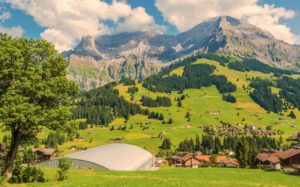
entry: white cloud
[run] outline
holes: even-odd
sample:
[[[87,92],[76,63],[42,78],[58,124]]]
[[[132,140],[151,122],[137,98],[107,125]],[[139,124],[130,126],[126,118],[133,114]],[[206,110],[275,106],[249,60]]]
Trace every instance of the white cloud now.
[[[156,25],[153,17],[147,14],[144,8],[140,7],[139,7],[135,9],[127,16],[127,20],[126,18],[125,21],[119,24],[116,30],[119,32],[129,31],[130,32],[139,31],[143,31],[154,30],[158,32],[159,33],[164,33],[166,30],[167,29],[163,26]]]
[[[20,26],[6,27],[3,25],[7,20],[11,18],[11,13],[3,10],[5,10],[5,8],[1,6],[0,7],[0,11],[3,11],[0,14],[0,33],[5,33],[10,35],[14,37],[21,37],[23,35],[24,31],[22,27]]]
[[[242,19],[242,18],[248,20],[252,24],[262,28],[263,29],[268,31],[273,34],[275,38],[294,44],[300,41],[300,37],[292,33],[289,27],[283,24],[279,23],[280,19],[289,19],[295,16],[295,12],[281,7],[276,7],[273,5],[258,5],[258,0],[183,0],[156,0],[155,4],[162,14],[165,20],[176,26],[180,31],[185,31],[205,20],[209,18],[218,16],[227,15]]]
[[[0,14],[0,22],[3,23],[11,17],[11,14],[8,12],[2,12],[4,13]]]
[[[89,35],[96,36],[106,34],[115,33],[119,29],[123,31],[152,30],[159,27],[155,22],[152,16],[148,15],[142,7],[133,8],[125,2],[127,1],[113,0],[111,4],[100,0],[19,0],[4,0],[8,3],[12,5],[12,7],[22,10],[33,17],[34,21],[41,26],[46,28],[44,32],[40,34],[43,39],[53,42],[57,50],[62,51],[72,48],[81,37],[85,35]],[[105,25],[102,21],[111,20],[116,26]]]
[[[9,27],[5,27],[1,25],[0,26],[0,33],[5,33],[10,35],[14,37],[20,37],[22,36],[24,32],[23,28],[19,26]]]

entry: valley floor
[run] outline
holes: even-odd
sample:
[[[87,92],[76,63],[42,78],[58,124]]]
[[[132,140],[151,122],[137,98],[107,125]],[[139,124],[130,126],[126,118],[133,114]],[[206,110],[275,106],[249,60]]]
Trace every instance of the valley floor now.
[[[279,172],[268,172],[258,169],[242,169],[220,168],[197,168],[193,169],[189,168],[176,168],[166,167],[156,171],[143,171],[127,172],[105,171],[83,170],[71,170],[69,174],[69,179],[61,182],[55,182],[57,181],[42,183],[36,183],[17,185],[7,185],[10,186],[32,186],[37,187],[41,186],[46,187],[60,186],[67,187],[86,186],[90,187],[97,186],[123,186],[121,187],[141,186],[145,187],[150,186],[220,186],[235,186],[233,187],[242,186],[273,186],[287,187],[300,186],[300,177],[289,175]],[[55,179],[55,169],[46,169],[46,176],[50,181]]]

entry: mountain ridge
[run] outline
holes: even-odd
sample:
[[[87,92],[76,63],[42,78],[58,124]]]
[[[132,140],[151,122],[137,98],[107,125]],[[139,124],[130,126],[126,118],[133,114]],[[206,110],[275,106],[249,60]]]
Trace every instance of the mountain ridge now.
[[[146,32],[122,33],[111,35],[105,35],[95,38],[89,36],[85,36],[75,49],[64,53],[69,62],[68,73],[69,78],[74,80],[79,83],[81,89],[91,89],[109,82],[118,80],[123,77],[129,77],[136,80],[140,80],[150,75],[157,73],[160,69],[181,58],[197,54],[208,53],[220,53],[241,58],[254,58],[268,65],[285,69],[300,71],[300,46],[292,45],[276,39],[268,32],[246,22],[229,16],[222,16],[209,19],[197,25],[185,32],[179,34],[175,36],[158,34],[150,31]],[[81,67],[86,64],[84,75],[77,67],[79,63]]]

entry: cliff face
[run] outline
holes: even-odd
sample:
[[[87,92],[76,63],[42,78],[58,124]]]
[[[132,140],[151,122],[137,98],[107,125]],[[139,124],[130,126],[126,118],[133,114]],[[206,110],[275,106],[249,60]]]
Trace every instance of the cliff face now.
[[[102,62],[96,61],[93,57],[85,56],[72,55],[69,57],[68,76],[69,78],[76,81],[79,85],[81,89],[87,90],[99,87],[109,82],[116,81],[123,77],[129,77],[136,80],[141,80],[146,77],[159,72],[159,71],[162,66],[161,64],[149,62],[145,63],[144,61],[136,59],[131,59],[129,58],[125,60],[113,61],[100,61]]]
[[[187,31],[176,36],[161,35],[151,32],[145,32],[123,33],[115,35],[107,35],[96,38],[86,35],[75,49],[64,53],[69,62],[68,69],[68,77],[79,83],[81,89],[89,89],[101,86],[106,83],[118,80],[124,76],[139,80],[156,73],[164,66],[181,57],[199,53],[212,52],[219,52],[230,55],[240,57],[250,57],[255,58],[267,64],[285,69],[300,70],[300,47],[277,40],[269,33],[259,28],[248,23],[228,16],[211,18]]]

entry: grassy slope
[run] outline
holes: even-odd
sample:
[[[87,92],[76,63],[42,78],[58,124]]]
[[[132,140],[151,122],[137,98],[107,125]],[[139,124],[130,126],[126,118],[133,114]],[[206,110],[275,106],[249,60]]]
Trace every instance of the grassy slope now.
[[[258,105],[253,102],[246,91],[242,87],[250,83],[245,79],[259,76],[263,78],[273,78],[268,74],[264,74],[257,72],[246,72],[246,73],[230,70],[213,61],[202,59],[195,63],[208,63],[217,66],[216,74],[223,74],[227,76],[229,80],[236,84],[238,87],[237,91],[233,93],[237,98],[237,103],[233,104],[224,102],[221,95],[214,86],[206,88],[196,89],[190,89],[183,91],[187,96],[183,103],[182,109],[176,106],[177,102],[173,100],[180,95],[176,91],[169,95],[165,93],[154,93],[142,87],[141,84],[137,84],[139,91],[135,96],[132,102],[140,104],[140,98],[145,95],[155,98],[157,96],[169,96],[172,100],[172,107],[149,108],[149,110],[159,112],[164,114],[165,120],[171,118],[175,121],[173,125],[163,125],[161,121],[150,119],[142,115],[136,115],[131,117],[127,123],[127,130],[123,131],[117,130],[111,131],[106,127],[96,127],[79,131],[84,140],[75,140],[71,142],[67,142],[58,148],[63,151],[65,155],[75,151],[67,149],[74,145],[88,148],[112,142],[111,139],[119,137],[124,137],[126,143],[137,145],[155,153],[161,143],[161,138],[152,138],[161,132],[165,132],[166,136],[170,138],[174,146],[187,137],[195,137],[196,134],[202,134],[201,129],[197,127],[200,125],[220,125],[220,120],[230,123],[234,125],[240,123],[244,117],[246,124],[255,124],[265,129],[266,126],[273,124],[273,130],[284,130],[283,139],[291,136],[293,132],[300,130],[300,121],[287,118],[283,120],[279,120],[282,116],[272,113],[269,114]],[[128,87],[121,84],[116,87],[125,98],[129,101],[131,96],[127,93]],[[124,119],[117,119],[108,126],[115,126],[115,130],[119,125],[124,126]],[[169,74],[174,74],[181,75],[184,69],[180,67]],[[185,120],[185,115],[187,111],[192,114],[190,123]],[[221,115],[209,115],[206,111],[216,111],[221,111]],[[45,132],[39,135],[40,138],[45,138],[48,133]],[[150,127],[146,130],[142,130],[141,125]],[[296,111],[298,118],[300,118],[300,112]],[[243,128],[244,124],[237,127]],[[132,125],[134,129],[128,129]],[[297,126],[293,129],[291,125]],[[191,126],[188,128],[185,126]]]
[[[127,123],[127,127],[133,125],[133,129],[128,129],[124,131],[115,130],[111,131],[106,127],[95,127],[80,131],[80,135],[85,139],[66,143],[58,147],[66,154],[73,152],[67,149],[73,145],[85,147],[92,147],[111,142],[111,139],[118,137],[125,137],[126,143],[134,144],[147,149],[152,152],[156,152],[158,147],[161,143],[161,138],[151,138],[151,136],[157,135],[162,131],[166,132],[166,136],[170,138],[175,146],[182,140],[187,137],[193,137],[197,134],[201,134],[201,129],[197,128],[200,124],[209,125],[220,125],[219,121],[222,120],[233,124],[237,124],[244,118],[246,119],[245,123],[250,124],[256,124],[264,128],[272,123],[279,122],[279,125],[274,125],[273,129],[279,129],[284,130],[284,138],[289,137],[294,131],[299,130],[300,124],[299,120],[278,120],[282,116],[272,113],[269,114],[251,100],[247,92],[242,89],[243,83],[245,86],[250,83],[245,79],[258,76],[271,79],[271,75],[267,75],[257,72],[251,72],[243,73],[227,69],[216,62],[205,60],[200,60],[196,63],[207,63],[214,64],[217,68],[216,74],[224,74],[233,82],[238,86],[238,90],[234,93],[238,100],[237,104],[231,104],[223,101],[220,94],[215,87],[196,89],[190,89],[183,92],[189,96],[183,101],[183,108],[176,107],[175,97],[181,96],[177,92],[173,92],[170,96],[172,100],[172,107],[148,108],[152,111],[162,112],[166,119],[171,118],[175,121],[173,125],[163,125],[160,121],[149,119],[145,116],[141,115],[136,115],[130,118]],[[214,186],[218,185],[223,186],[299,186],[300,182],[297,177],[287,175],[277,172],[265,172],[261,170],[210,168],[189,169],[177,168],[163,168],[158,171],[144,172],[116,172],[85,170],[71,170],[70,175],[70,179],[63,182],[49,182],[42,185],[45,186],[201,186]],[[141,84],[137,84],[139,91],[132,102],[138,103],[142,95],[146,95],[154,98],[158,95],[162,95],[167,96],[168,94],[151,92],[142,87]],[[130,100],[130,96],[127,92],[128,87],[123,85],[118,85],[117,88],[126,99]],[[124,119],[117,119],[108,126],[114,125],[115,129],[119,126],[124,126]],[[51,169],[46,169],[46,178],[55,179],[55,170]],[[188,123],[184,117],[187,110],[192,114],[191,121]],[[206,112],[211,110],[216,110],[221,111],[221,115],[210,115]],[[183,73],[183,67],[171,72],[180,75]],[[144,126],[149,126],[149,130],[142,130],[140,127],[141,123]],[[43,138],[48,134],[45,132],[38,137]],[[298,129],[291,128],[289,124],[294,124]],[[30,184],[27,186],[41,186],[41,184]],[[188,124],[192,128],[184,128]],[[299,111],[297,111],[298,119],[300,118]]]
[[[61,182],[49,182],[41,184],[40,183],[24,184],[20,186],[41,186],[47,187],[58,186],[70,187],[77,186],[141,186],[145,187],[150,186],[218,186],[230,187],[233,186],[237,187],[240,186],[263,186],[282,187],[286,186],[291,187],[300,185],[300,181],[298,176],[287,175],[279,172],[267,172],[260,170],[240,169],[218,168],[200,168],[196,169],[182,168],[171,168],[163,168],[157,171],[151,171],[145,172],[141,171],[137,172],[127,172],[83,170],[71,170],[69,174],[69,179]],[[46,170],[46,176],[51,180],[55,180],[55,170],[51,169]],[[20,185],[10,185],[13,186],[18,186]]]
[[[158,146],[160,145],[162,140],[159,138],[150,138],[156,136],[161,132],[165,132],[166,136],[170,138],[174,145],[177,145],[179,142],[187,137],[195,137],[196,134],[201,134],[201,129],[197,127],[200,125],[220,125],[220,120],[230,123],[234,125],[240,123],[244,117],[245,119],[244,125],[237,126],[242,129],[245,124],[256,124],[264,129],[269,125],[273,124],[273,130],[284,130],[283,139],[291,136],[293,132],[300,129],[300,124],[299,120],[293,120],[287,117],[283,120],[279,120],[282,116],[272,113],[268,113],[251,100],[248,93],[242,89],[243,85],[247,86],[250,82],[246,80],[247,78],[258,77],[272,79],[272,75],[268,74],[264,74],[257,72],[247,72],[245,73],[228,69],[213,61],[202,59],[195,63],[208,63],[217,66],[216,74],[223,74],[227,76],[229,80],[237,85],[237,91],[233,93],[237,98],[237,103],[233,104],[224,102],[221,95],[214,86],[200,89],[188,89],[183,92],[188,96],[183,102],[183,108],[177,107],[174,99],[181,95],[175,92],[169,95],[165,93],[154,93],[142,87],[141,84],[137,84],[139,91],[135,96],[132,102],[140,104],[140,98],[145,95],[155,98],[157,96],[169,96],[172,100],[172,107],[167,107],[149,108],[150,111],[160,112],[164,114],[165,120],[171,118],[175,121],[173,125],[163,125],[161,121],[150,119],[142,115],[138,115],[131,117],[127,123],[127,131],[121,131],[117,130],[111,131],[105,127],[99,127],[80,131],[81,136],[86,140],[76,140],[72,142],[68,142],[58,148],[65,151],[65,154],[73,152],[67,149],[73,145],[78,145],[84,147],[92,147],[111,142],[111,139],[119,137],[125,137],[125,142],[143,147],[154,153],[158,150]],[[128,87],[121,84],[116,87],[125,98],[129,101],[131,96],[127,93]],[[117,119],[108,126],[115,126],[115,130],[119,125],[124,126],[124,119]],[[174,74],[181,75],[184,68],[180,67],[169,74]],[[221,115],[210,115],[206,112],[216,110],[221,111]],[[185,115],[187,111],[192,114],[190,123],[185,120]],[[141,125],[150,127],[146,130],[142,130]],[[300,112],[296,111],[298,118],[300,118]],[[292,129],[291,125],[297,126]],[[133,130],[129,128],[132,124]],[[187,129],[186,126],[192,126]],[[88,142],[92,139],[92,142]]]

